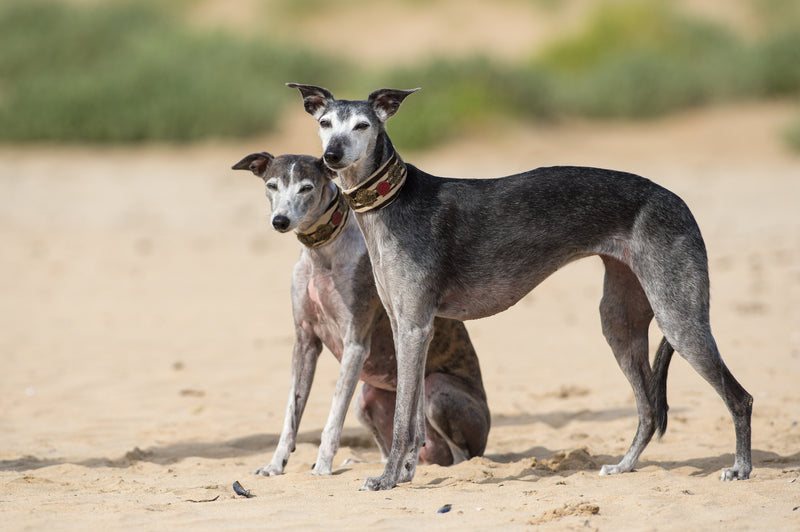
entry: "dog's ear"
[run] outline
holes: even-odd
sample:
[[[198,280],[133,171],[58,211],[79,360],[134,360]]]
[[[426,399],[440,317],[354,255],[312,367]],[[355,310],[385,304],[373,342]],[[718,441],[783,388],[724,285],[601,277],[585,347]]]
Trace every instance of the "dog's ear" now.
[[[395,114],[403,100],[411,94],[421,89],[419,88],[409,90],[385,89],[376,90],[369,95],[368,101],[379,118],[383,123]]]
[[[299,89],[303,97],[304,109],[317,120],[330,103],[335,100],[331,92],[324,88],[311,85],[305,85],[293,83],[286,83],[288,87]]]
[[[245,157],[239,162],[232,166],[232,169],[237,170],[249,170],[258,177],[264,178],[266,173],[267,168],[274,159],[272,155],[266,152],[260,152],[251,154]]]

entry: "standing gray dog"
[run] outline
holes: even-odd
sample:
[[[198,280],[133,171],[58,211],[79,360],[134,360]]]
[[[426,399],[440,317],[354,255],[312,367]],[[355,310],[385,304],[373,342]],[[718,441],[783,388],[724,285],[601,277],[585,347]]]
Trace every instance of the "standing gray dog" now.
[[[455,179],[435,177],[402,162],[386,133],[385,124],[412,91],[380,89],[361,101],[336,100],[327,89],[307,85],[287,84],[300,90],[306,110],[318,121],[325,163],[338,173],[365,238],[380,296],[392,322],[397,354],[398,382],[393,445],[383,474],[366,480],[362,490],[390,489],[400,482],[411,480],[424,437],[422,378],[435,315],[462,320],[486,317],[509,308],[557,269],[579,258],[599,254],[606,270],[600,311],[603,331],[621,368],[634,389],[640,424],[629,450],[618,464],[602,466],[601,475],[631,471],[654,432],[666,428],[665,384],[667,367],[674,348],[715,388],[732,414],[736,436],[734,467],[722,470],[722,480],[747,479],[751,471],[751,428],[752,396],[737,382],[723,362],[710,329],[707,254],[699,229],[686,204],[671,192],[642,177],[616,171],[577,167],[542,168],[500,179]],[[654,316],[664,336],[656,357],[654,378],[648,358],[648,327]]]
[[[322,344],[328,347],[341,364],[330,413],[322,434],[318,457],[313,469],[314,474],[331,474],[332,460],[338,448],[345,415],[359,378],[365,382],[354,407],[359,420],[371,430],[385,460],[391,447],[397,380],[397,367],[390,323],[378,297],[364,240],[337,185],[331,181],[333,174],[320,159],[308,156],[284,155],[277,157],[264,152],[248,155],[232,168],[249,170],[264,180],[272,212],[271,225],[280,232],[295,231],[303,247],[292,277],[292,299],[296,338],[292,361],[292,378],[283,430],[271,462],[255,472],[267,476],[282,474],[295,444],[298,427],[310,390]],[[483,454],[488,436],[490,417],[478,361],[464,324],[460,321],[436,318],[424,379],[426,399],[427,442],[419,458],[427,463],[448,465]]]

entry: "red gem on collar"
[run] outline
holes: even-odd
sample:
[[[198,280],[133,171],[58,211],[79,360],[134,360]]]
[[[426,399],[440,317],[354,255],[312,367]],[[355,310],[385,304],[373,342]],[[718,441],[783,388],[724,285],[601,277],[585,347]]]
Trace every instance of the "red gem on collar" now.
[[[333,225],[337,226],[341,223],[343,216],[341,212],[337,211],[332,215],[331,222]]]
[[[391,188],[391,184],[386,181],[380,182],[377,186],[376,190],[379,195],[384,196],[390,192]]]

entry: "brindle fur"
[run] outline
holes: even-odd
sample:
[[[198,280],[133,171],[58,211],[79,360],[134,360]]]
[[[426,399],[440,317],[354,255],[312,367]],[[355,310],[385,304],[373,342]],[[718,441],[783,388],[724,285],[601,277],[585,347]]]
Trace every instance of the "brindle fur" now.
[[[255,472],[267,476],[282,474],[290,454],[294,450],[299,423],[308,397],[318,358],[324,343],[341,364],[329,418],[323,431],[318,457],[313,469],[313,474],[331,474],[333,456],[338,449],[343,422],[358,380],[364,381],[354,408],[358,419],[371,431],[385,460],[392,445],[397,368],[390,322],[377,294],[369,258],[361,231],[351,215],[342,233],[330,243],[314,248],[304,246],[293,273],[292,298],[296,337],[292,363],[292,380],[282,434],[270,463]],[[422,462],[448,465],[482,454],[485,448],[490,424],[490,418],[477,357],[463,322],[437,317],[425,372],[427,441],[421,456]],[[272,226],[282,232],[305,229],[316,221],[338,192],[331,174],[320,159],[308,156],[282,155],[277,158],[263,152],[249,155],[232,167],[251,171],[265,181],[272,210]]]

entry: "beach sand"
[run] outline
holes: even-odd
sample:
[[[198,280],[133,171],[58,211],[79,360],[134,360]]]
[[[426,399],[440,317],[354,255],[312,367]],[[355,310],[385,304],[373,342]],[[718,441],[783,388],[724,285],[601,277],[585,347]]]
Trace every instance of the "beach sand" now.
[[[786,150],[777,134],[793,114],[793,106],[778,103],[704,109],[646,123],[566,122],[549,127],[517,126],[474,134],[423,153],[403,153],[405,160],[437,175],[489,177],[555,164],[593,165],[634,172],[654,180],[679,194],[694,212],[706,241],[710,262],[713,330],[726,364],[755,399],[753,415],[753,475],[747,482],[721,483],[719,470],[732,464],[735,440],[731,419],[720,397],[679,357],[673,358],[668,385],[670,412],[667,434],[647,447],[635,472],[613,477],[598,477],[599,466],[619,461],[637,426],[634,397],[601,333],[598,313],[603,267],[596,257],[577,262],[559,271],[506,313],[467,324],[481,363],[493,423],[485,455],[451,467],[419,466],[414,481],[385,492],[358,492],[365,477],[381,473],[380,455],[365,429],[349,413],[332,477],[309,475],[339,369],[334,358],[324,350],[300,430],[299,442],[283,476],[265,479],[251,473],[269,461],[281,429],[288,390],[293,331],[289,298],[290,272],[299,252],[297,239],[269,230],[262,181],[229,167],[253,151],[319,153],[312,120],[300,111],[286,118],[281,130],[268,138],[185,147],[90,148],[0,147],[0,391],[0,518],[3,530],[413,529],[484,530],[500,526],[510,530],[799,530],[800,524],[800,159]],[[237,480],[256,497],[237,497],[230,486]],[[655,326],[651,331],[652,350],[661,338]],[[340,466],[346,458],[363,458],[364,462]]]

